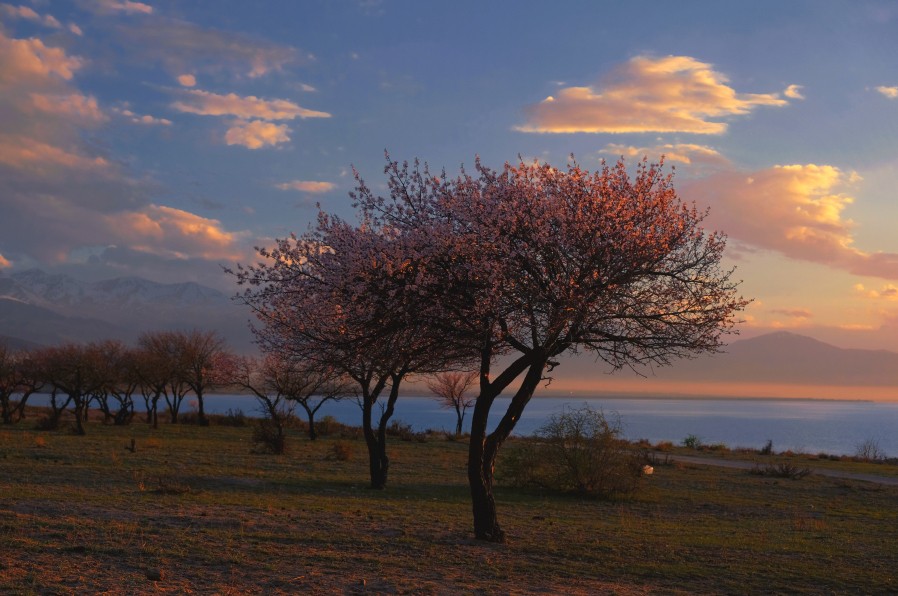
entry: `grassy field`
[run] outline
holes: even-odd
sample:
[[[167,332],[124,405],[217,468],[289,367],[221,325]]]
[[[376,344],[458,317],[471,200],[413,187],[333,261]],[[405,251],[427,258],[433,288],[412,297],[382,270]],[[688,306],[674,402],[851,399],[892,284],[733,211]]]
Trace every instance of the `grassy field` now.
[[[501,522],[510,536],[508,545],[487,544],[473,540],[465,475],[466,444],[434,437],[422,443],[397,440],[390,445],[391,473],[387,491],[368,490],[365,444],[360,439],[330,435],[311,443],[296,430],[286,456],[252,453],[251,428],[177,425],[114,427],[90,422],[87,436],[33,430],[33,419],[0,429],[0,593],[27,594],[150,593],[244,594],[311,593],[517,594],[882,593],[898,591],[898,488],[811,475],[799,480],[772,478],[737,470],[670,463],[657,466],[635,495],[610,502],[500,486],[497,491]],[[826,466],[895,476],[895,466],[826,461]],[[337,450],[350,453],[347,462],[334,459]],[[796,465],[821,465],[794,455]]]

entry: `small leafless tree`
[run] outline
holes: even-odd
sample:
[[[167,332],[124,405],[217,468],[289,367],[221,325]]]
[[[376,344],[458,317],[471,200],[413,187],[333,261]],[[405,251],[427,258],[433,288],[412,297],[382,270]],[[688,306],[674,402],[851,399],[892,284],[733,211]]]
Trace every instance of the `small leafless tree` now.
[[[0,344],[0,418],[3,424],[12,424],[24,417],[24,410],[28,397],[42,388],[42,383],[36,375],[33,360],[28,352],[21,350],[15,350],[8,348],[6,344]]]
[[[459,437],[462,433],[463,423],[466,412],[475,402],[475,396],[468,395],[467,391],[478,378],[477,372],[465,372],[451,371],[434,374],[426,383],[427,387],[436,397],[441,406],[447,409],[452,409],[456,412],[457,421],[455,434]]]

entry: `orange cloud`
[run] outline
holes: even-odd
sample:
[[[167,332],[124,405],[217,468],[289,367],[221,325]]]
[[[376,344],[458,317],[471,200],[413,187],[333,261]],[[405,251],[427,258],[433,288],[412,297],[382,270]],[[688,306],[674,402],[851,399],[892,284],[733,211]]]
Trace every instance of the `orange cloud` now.
[[[0,84],[9,83],[16,83],[26,79],[33,78],[44,79],[54,75],[66,80],[71,80],[75,71],[83,66],[83,60],[77,57],[68,56],[62,48],[47,47],[39,38],[23,39],[8,38],[0,33]]]
[[[682,187],[682,196],[711,207],[710,223],[746,245],[774,251],[791,258],[823,264],[855,274],[898,280],[898,253],[866,252],[854,247],[854,221],[844,218],[843,211],[855,200],[843,191],[860,178],[856,173],[845,173],[834,166],[806,164],[801,165],[783,165],[749,173],[732,170],[721,172],[699,180],[687,181]]]
[[[179,84],[185,87],[194,87],[196,84],[196,77],[191,74],[182,74],[177,77]]]
[[[793,84],[788,86],[783,93],[786,97],[794,99],[804,99],[804,97],[800,90],[802,89],[802,86]]]
[[[711,206],[713,221],[725,224],[724,229],[729,235],[759,247],[776,250],[792,257],[821,262],[830,262],[839,258],[850,247],[852,222],[842,218],[842,210],[853,201],[851,197],[836,191],[848,183],[848,179],[842,171],[832,166],[807,164],[778,166],[750,173],[730,171],[717,174],[688,185],[689,197]]]
[[[670,56],[659,58],[639,56],[622,65],[595,86],[567,87],[539,103],[525,108],[526,122],[515,129],[524,132],[553,133],[609,133],[680,132],[702,134],[721,134],[727,130],[727,123],[709,120],[748,113],[759,106],[782,106],[788,104],[778,93],[754,94],[738,93],[727,84],[728,78],[713,70],[711,65],[687,56]],[[787,88],[788,93],[797,93],[797,86]]]
[[[233,93],[222,95],[200,90],[190,90],[185,92],[185,100],[173,102],[172,107],[183,112],[201,115],[222,116],[235,116],[242,119],[249,119],[256,118],[266,120],[291,120],[297,118],[329,118],[331,114],[324,112],[309,110],[287,100],[278,99],[274,100],[266,100],[253,96],[242,97]]]
[[[865,288],[864,284],[857,284],[853,287],[857,293],[866,298],[876,300],[881,300],[894,301],[898,300],[898,287],[891,284],[887,284],[878,290]]]
[[[79,93],[71,93],[63,95],[54,95],[34,93],[30,95],[32,106],[38,110],[55,115],[75,117],[85,121],[103,122],[109,119],[100,109],[96,98],[91,96],[85,96]]]
[[[0,255],[0,269],[8,268],[12,266],[12,263],[1,254]]]
[[[233,260],[241,256],[241,251],[236,248],[237,234],[225,231],[218,220],[210,219],[185,211],[167,206],[150,205],[140,211],[123,213],[106,216],[106,223],[113,237],[117,237],[121,243],[139,251],[169,258],[185,259],[192,258]]]
[[[643,147],[629,146],[618,144],[608,144],[599,152],[603,154],[640,159],[645,156],[651,159],[657,160],[663,155],[668,162],[678,162],[686,164],[721,165],[727,165],[731,162],[715,149],[703,145],[682,143],[676,144],[667,144]]]
[[[886,86],[879,86],[875,88],[881,94],[890,99],[898,99],[898,86],[894,86],[890,87]]]
[[[259,120],[248,121],[238,121],[226,133],[225,140],[228,145],[240,145],[254,150],[269,146],[275,146],[279,144],[289,142],[289,135],[290,129],[284,124],[279,125]]]
[[[276,188],[283,190],[295,190],[308,193],[325,193],[334,190],[335,186],[332,182],[316,181],[308,181],[295,180],[285,183],[277,184]]]
[[[90,157],[71,151],[31,138],[12,135],[0,135],[0,163],[19,168],[26,168],[34,170],[42,170],[51,166],[61,166],[65,168],[80,170],[101,170],[106,168],[110,165],[108,161],[101,157]]]

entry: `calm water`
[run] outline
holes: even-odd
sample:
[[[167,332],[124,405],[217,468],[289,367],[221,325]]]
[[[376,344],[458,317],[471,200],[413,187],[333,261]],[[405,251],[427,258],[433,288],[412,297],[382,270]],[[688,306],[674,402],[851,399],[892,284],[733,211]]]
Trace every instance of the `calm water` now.
[[[723,443],[731,447],[761,448],[770,439],[776,451],[791,450],[811,453],[854,454],[859,443],[872,439],[878,442],[880,449],[890,456],[898,456],[898,402],[765,399],[669,399],[595,398],[588,399],[534,398],[528,405],[515,430],[516,435],[530,435],[553,414],[562,412],[565,407],[579,407],[586,403],[596,409],[619,416],[627,438],[679,442],[688,435],[696,435],[705,443]],[[411,425],[416,430],[436,429],[455,430],[455,411],[444,410],[430,397],[400,397],[393,418]],[[358,425],[361,419],[360,409],[353,400],[325,404],[316,418],[329,415],[344,423]],[[237,396],[214,396],[209,406],[219,413],[232,408],[241,408],[248,414],[255,413],[256,405],[252,398]],[[493,406],[491,424],[495,426],[510,400],[499,398]],[[469,428],[470,409],[465,422]]]
[[[898,403],[890,402],[776,399],[673,399],[605,398],[574,399],[558,398],[533,398],[515,429],[516,435],[528,435],[538,428],[553,414],[562,412],[565,407],[580,407],[585,403],[610,415],[619,415],[626,438],[678,442],[689,435],[696,435],[705,444],[723,443],[731,447],[761,448],[770,439],[775,451],[793,450],[811,453],[854,454],[859,443],[874,439],[886,456],[898,456]],[[424,397],[400,397],[393,419],[409,424],[416,430],[437,429],[452,431],[455,425],[455,412],[442,409],[433,399]],[[258,403],[250,396],[216,395],[207,397],[206,412],[225,413],[230,409],[239,409],[248,415],[259,415]],[[329,415],[346,424],[357,425],[361,424],[361,411],[353,400],[324,404],[316,419]],[[490,424],[495,425],[509,403],[509,398],[499,398],[494,405]],[[29,402],[39,406],[41,396],[34,396]],[[464,426],[469,427],[470,409]],[[183,409],[190,409],[189,397]]]

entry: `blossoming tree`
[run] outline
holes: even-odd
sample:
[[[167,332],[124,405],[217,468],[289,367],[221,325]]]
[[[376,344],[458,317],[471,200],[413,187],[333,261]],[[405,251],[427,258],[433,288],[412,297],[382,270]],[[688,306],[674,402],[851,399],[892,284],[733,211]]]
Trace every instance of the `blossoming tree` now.
[[[362,181],[353,196],[367,219],[414,240],[417,277],[411,316],[447,348],[479,363],[479,393],[474,404],[468,466],[476,537],[501,542],[505,535],[498,522],[492,490],[495,459],[533,394],[562,354],[586,350],[615,369],[645,364],[668,365],[675,358],[720,349],[722,335],[732,331],[736,313],[745,306],[729,271],[720,267],[726,238],[701,228],[704,213],[678,199],[671,176],[662,174],[662,166],[640,162],[631,178],[623,161],[591,173],[574,164],[561,171],[546,164],[507,164],[498,172],[476,163],[477,178],[464,173],[454,179],[433,175],[425,168],[387,160],[390,197],[376,196]],[[497,426],[489,433],[486,420],[497,396],[507,390],[513,391],[511,402]],[[503,353],[508,355],[501,371],[492,370]]]

